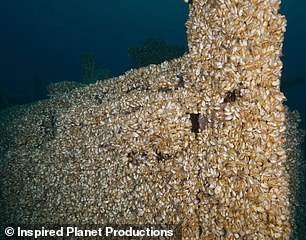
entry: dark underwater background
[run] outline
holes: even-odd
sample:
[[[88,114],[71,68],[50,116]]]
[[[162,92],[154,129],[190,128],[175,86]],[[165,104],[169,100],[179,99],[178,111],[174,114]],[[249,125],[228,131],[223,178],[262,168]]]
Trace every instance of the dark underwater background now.
[[[187,46],[185,22],[188,16],[188,5],[182,0],[114,0],[110,1],[100,0],[29,0],[13,0],[9,1],[0,1],[0,91],[0,104],[1,108],[46,97],[47,86],[50,82],[71,81],[81,82],[84,60],[82,56],[89,53],[95,57],[97,67],[107,70],[113,76],[117,76],[134,67],[132,60],[128,53],[128,49],[142,45],[148,39],[160,39],[171,45],[180,45],[187,50]],[[306,72],[306,22],[305,18],[306,2],[302,0],[288,1],[282,1],[280,12],[286,15],[288,23],[284,44],[282,60],[284,64],[282,80],[282,89],[285,93],[288,100],[286,104],[293,109],[297,109],[305,120],[306,84],[305,78]],[[304,120],[301,125],[306,128]]]
[[[139,51],[149,51],[157,47],[167,49],[167,57],[171,58],[182,54],[187,50],[187,46],[185,22],[188,16],[188,5],[182,0],[68,0],[12,0],[6,1],[0,0],[0,110],[14,105],[36,101],[47,97],[47,86],[52,82],[68,81],[83,82],[92,82],[105,76],[117,76],[132,68],[138,67],[147,63],[144,58],[151,58],[153,62],[161,60],[156,56],[139,56]],[[289,1],[283,0],[280,12],[287,17],[287,29],[284,43],[282,60],[284,64],[281,87],[287,98],[286,104],[293,110],[299,110],[302,120],[300,127],[306,130],[306,80],[306,12],[306,1],[302,0]],[[86,65],[95,65],[93,70],[99,69],[97,75],[91,74],[90,69],[84,74],[84,67]],[[164,51],[159,55],[165,55]]]

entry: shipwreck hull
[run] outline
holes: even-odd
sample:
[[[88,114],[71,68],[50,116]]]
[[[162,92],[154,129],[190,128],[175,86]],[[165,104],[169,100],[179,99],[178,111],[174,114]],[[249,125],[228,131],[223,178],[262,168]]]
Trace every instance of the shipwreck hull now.
[[[165,223],[182,225],[184,239],[288,239],[291,232],[291,225],[289,205],[289,175],[285,167],[287,159],[285,148],[285,110],[282,103],[285,98],[280,91],[280,80],[282,64],[280,59],[285,23],[284,17],[278,14],[279,1],[217,1],[193,0],[190,4],[190,14],[187,26],[189,53],[179,59],[130,71],[122,76],[65,92],[53,93],[50,99],[25,107],[8,111],[2,116],[1,159],[3,222],[35,224],[47,223],[74,224],[156,224]]]

